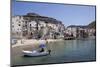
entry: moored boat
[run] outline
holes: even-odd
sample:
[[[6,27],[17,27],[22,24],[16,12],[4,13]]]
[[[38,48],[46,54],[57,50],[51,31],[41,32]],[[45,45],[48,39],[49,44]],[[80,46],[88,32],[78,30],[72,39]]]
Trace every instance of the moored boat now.
[[[37,50],[31,51],[27,51],[23,50],[22,52],[24,56],[34,57],[43,56],[50,55],[50,50],[41,52],[35,51]]]

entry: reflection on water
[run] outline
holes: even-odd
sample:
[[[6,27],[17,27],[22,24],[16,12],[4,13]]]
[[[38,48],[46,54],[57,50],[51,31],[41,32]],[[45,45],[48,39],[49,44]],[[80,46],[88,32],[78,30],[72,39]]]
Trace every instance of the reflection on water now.
[[[56,63],[69,62],[84,61],[95,61],[96,57],[95,53],[96,53],[95,49],[96,49],[95,41],[94,39],[88,40],[90,39],[86,39],[82,40],[68,40],[60,42],[56,42],[47,44],[47,48],[50,49],[51,49],[51,54],[47,56],[37,57],[29,57],[15,56],[17,57],[12,59],[12,64],[15,65],[22,65],[33,64],[37,64],[52,63]]]

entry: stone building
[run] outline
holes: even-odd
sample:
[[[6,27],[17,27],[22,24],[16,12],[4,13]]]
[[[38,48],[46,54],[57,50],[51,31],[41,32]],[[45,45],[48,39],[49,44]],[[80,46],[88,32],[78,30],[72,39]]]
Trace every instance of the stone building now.
[[[66,30],[66,32],[70,35],[71,35],[76,38],[83,38],[88,37],[88,27],[86,26],[80,26],[70,25],[72,26],[68,26]]]
[[[16,37],[21,38],[46,38],[44,37],[49,38],[58,38],[58,36],[56,35],[62,36],[63,34],[63,32],[65,28],[61,21],[59,21],[53,18],[42,16],[39,15],[35,13],[28,13],[27,15],[17,16],[12,16],[11,31],[12,37],[18,38]]]

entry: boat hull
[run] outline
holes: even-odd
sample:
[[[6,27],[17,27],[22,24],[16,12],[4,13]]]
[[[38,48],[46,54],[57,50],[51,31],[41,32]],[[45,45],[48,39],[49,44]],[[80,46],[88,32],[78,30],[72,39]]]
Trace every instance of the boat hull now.
[[[23,51],[23,55],[29,57],[36,57],[49,55],[49,52],[46,51],[42,52],[34,52],[36,53],[29,51]]]

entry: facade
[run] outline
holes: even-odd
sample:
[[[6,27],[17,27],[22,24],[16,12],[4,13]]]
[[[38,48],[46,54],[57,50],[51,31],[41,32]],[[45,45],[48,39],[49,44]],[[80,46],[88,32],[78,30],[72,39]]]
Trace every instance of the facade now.
[[[91,28],[89,28],[86,26],[80,26],[70,25],[72,26],[68,26],[65,31],[65,32],[68,36],[72,36],[76,38],[84,38],[92,36],[95,36],[96,34],[96,33],[95,29]]]
[[[90,28],[89,30],[88,28],[89,36],[96,36],[96,30],[94,28]]]
[[[16,38],[16,37],[21,38],[46,38],[44,37],[49,38],[55,38],[56,37],[57,39],[57,35],[56,35],[58,32],[59,36],[63,35],[64,28],[65,28],[61,21],[59,21],[55,19],[49,17],[41,16],[37,14],[33,13],[28,13],[27,15],[19,16],[14,16],[12,17],[12,21],[11,25],[12,23],[11,28],[12,26],[11,32],[12,36]]]
[[[89,36],[89,34],[94,33],[92,32],[88,32],[92,29],[90,29],[86,26],[76,26],[70,25],[72,26],[68,26],[66,30],[66,33],[73,36],[73,37],[78,38],[85,38]]]
[[[22,33],[21,32],[22,30],[23,18],[22,16],[14,16],[12,19],[11,28],[12,26],[11,30],[11,34],[17,37],[18,36],[19,36],[19,38]],[[20,19],[20,20],[19,21],[19,19]]]

